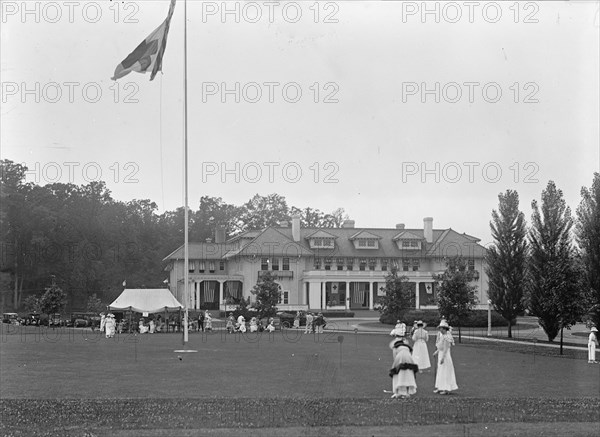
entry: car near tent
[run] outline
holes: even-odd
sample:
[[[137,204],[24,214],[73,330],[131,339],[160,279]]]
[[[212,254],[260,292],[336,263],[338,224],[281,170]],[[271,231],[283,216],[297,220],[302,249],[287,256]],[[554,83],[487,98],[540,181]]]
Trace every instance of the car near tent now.
[[[3,313],[2,317],[2,321],[3,323],[12,324],[19,324],[19,318],[17,313]]]

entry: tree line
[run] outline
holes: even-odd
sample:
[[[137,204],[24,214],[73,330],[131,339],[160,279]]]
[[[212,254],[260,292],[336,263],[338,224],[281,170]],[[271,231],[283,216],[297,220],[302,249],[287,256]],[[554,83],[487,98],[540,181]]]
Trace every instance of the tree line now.
[[[600,327],[600,173],[595,173],[591,187],[581,188],[581,199],[574,218],[564,199],[562,191],[550,180],[541,194],[541,203],[534,199],[531,204],[532,211],[530,226],[526,222],[525,215],[519,208],[519,196],[517,191],[509,190],[498,195],[499,208],[492,211],[490,224],[493,240],[485,255],[485,269],[488,276],[488,295],[492,306],[508,323],[508,337],[512,337],[512,326],[518,316],[527,312],[536,317],[551,342],[561,333],[561,349],[563,331],[581,320]],[[436,284],[436,303],[440,314],[459,327],[477,302],[472,272],[467,269],[465,260],[457,256],[447,260],[445,271],[432,277]],[[414,307],[414,294],[407,277],[399,275],[397,268],[393,268],[387,276],[381,310],[383,316],[401,319],[406,311]]]
[[[581,188],[581,199],[574,217],[565,201],[562,192],[551,180],[541,194],[541,203],[534,199],[531,204],[532,211],[530,226],[526,224],[524,213],[519,210],[519,195],[512,189],[498,195],[499,209],[493,211],[490,226],[495,244],[488,249],[486,258],[490,301],[495,309],[509,322],[525,310],[537,317],[549,340],[553,340],[564,331],[579,321],[587,319],[596,326],[600,326],[600,174],[595,172],[591,187]]]
[[[157,204],[149,199],[120,201],[114,199],[103,181],[78,186],[70,183],[55,183],[42,186],[26,181],[27,167],[4,159],[0,163],[0,238],[1,244],[0,271],[0,307],[2,311],[22,309],[28,296],[41,297],[50,286],[51,276],[55,277],[56,283],[68,296],[67,303],[70,310],[85,309],[87,299],[95,294],[106,304],[119,296],[124,280],[129,288],[152,288],[161,287],[165,278],[163,258],[182,244],[184,237],[184,207],[158,214]],[[202,196],[196,209],[189,208],[189,242],[202,242],[214,237],[216,227],[223,227],[229,237],[244,231],[274,226],[283,221],[290,221],[292,216],[299,215],[302,227],[340,227],[347,216],[341,207],[330,213],[307,207],[289,206],[285,198],[277,194],[262,196],[257,194],[240,206],[227,203],[220,197]]]

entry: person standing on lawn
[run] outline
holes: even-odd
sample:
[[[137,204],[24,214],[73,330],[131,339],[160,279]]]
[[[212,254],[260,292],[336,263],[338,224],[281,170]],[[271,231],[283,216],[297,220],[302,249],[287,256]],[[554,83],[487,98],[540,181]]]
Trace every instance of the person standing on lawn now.
[[[588,363],[597,363],[596,358],[596,348],[599,344],[597,337],[598,330],[596,327],[592,327],[591,330],[588,340]]]
[[[233,313],[230,313],[227,319],[226,324],[226,329],[228,333],[233,333],[234,331],[234,323],[235,319],[234,318]]]
[[[201,329],[202,332],[204,332],[205,316],[203,312],[201,310],[198,317],[198,333]]]
[[[306,325],[304,333],[306,334],[313,331],[313,317],[312,313],[308,312],[306,318]]]
[[[449,332],[451,328],[443,318],[438,327],[441,335],[438,335],[438,340],[436,344],[437,349],[434,355],[437,355],[437,368],[434,393],[444,394],[448,394],[452,391],[458,389],[450,348],[454,345],[454,340]]]
[[[205,327],[206,331],[212,331],[212,317],[208,310],[206,310],[205,313],[205,321],[206,325]]]
[[[424,329],[426,325],[423,321],[420,320],[416,322],[416,328],[412,336],[413,344],[413,358],[415,362],[418,366],[421,372],[430,368],[431,364],[428,353],[427,340],[428,342],[428,332]]]
[[[293,326],[295,329],[299,329],[300,325],[300,313],[298,310],[294,319]]]
[[[393,364],[389,374],[392,378],[392,398],[407,398],[416,393],[417,386],[415,376],[419,369],[415,363],[411,354],[412,350],[410,346],[403,341],[400,337],[394,341],[393,347],[395,351]]]

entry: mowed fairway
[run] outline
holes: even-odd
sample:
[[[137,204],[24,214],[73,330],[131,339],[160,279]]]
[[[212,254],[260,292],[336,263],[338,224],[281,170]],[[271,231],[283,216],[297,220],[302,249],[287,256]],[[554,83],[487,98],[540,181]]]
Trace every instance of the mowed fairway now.
[[[244,397],[384,397],[382,390],[391,388],[391,380],[388,375],[391,359],[388,335],[377,335],[327,332],[319,335],[305,334],[292,330],[267,334],[225,334],[222,330],[206,335],[190,333],[187,348],[197,353],[175,353],[183,348],[181,334],[118,335],[112,339],[106,339],[98,332],[80,329],[13,328],[2,332],[1,344],[1,398],[136,398],[149,396],[167,398]],[[553,357],[544,357],[458,345],[452,351],[459,388],[456,397],[592,397],[600,395],[600,366],[589,365],[586,361]],[[418,396],[433,396],[434,375],[434,371],[418,374]],[[434,346],[430,340],[430,355]]]
[[[0,381],[4,427],[17,435],[32,430],[61,429],[63,435],[78,435],[76,431],[95,429],[171,429],[196,428],[316,426],[325,425],[389,426],[400,423],[429,424],[469,422],[597,422],[600,393],[600,365],[590,365],[584,360],[500,351],[459,344],[452,350],[459,390],[451,396],[434,395],[434,372],[419,373],[417,394],[409,400],[392,400],[383,390],[391,390],[389,336],[332,332],[316,335],[289,330],[272,334],[229,334],[219,331],[206,335],[190,333],[188,344],[183,348],[181,334],[120,335],[110,340],[89,330],[77,329],[17,328],[4,325],[1,337]],[[193,353],[173,352],[180,349],[197,350]],[[448,416],[443,413],[448,407],[454,412]],[[282,414],[284,410],[292,411],[296,415]],[[63,417],[55,413],[68,410]]]

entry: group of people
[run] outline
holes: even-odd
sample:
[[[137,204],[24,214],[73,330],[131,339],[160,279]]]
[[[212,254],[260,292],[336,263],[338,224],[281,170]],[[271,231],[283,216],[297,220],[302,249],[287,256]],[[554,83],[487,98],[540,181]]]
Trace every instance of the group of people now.
[[[205,310],[204,312],[200,312],[198,316],[197,324],[196,329],[199,332],[212,331],[212,317],[209,311]]]
[[[246,318],[240,314],[236,320],[232,313],[230,313],[226,321],[226,329],[228,333],[236,333],[234,332],[246,333],[248,329],[246,326]],[[251,317],[249,324],[249,332],[261,332],[266,331],[270,333],[275,331],[275,321],[273,317],[269,318],[266,326],[263,326],[262,320],[255,317]]]
[[[425,329],[426,325],[423,321],[415,321],[411,333],[407,333],[407,325],[398,320],[396,325],[389,335],[395,336],[390,345],[393,356],[393,363],[389,373],[392,378],[392,398],[407,398],[416,393],[417,386],[416,381],[416,374],[431,369],[431,363],[427,345],[429,334]],[[437,366],[434,393],[447,394],[458,389],[451,353],[451,347],[455,344],[451,333],[451,329],[446,320],[442,319],[438,327],[438,332],[436,340],[436,351],[432,354],[437,357]],[[409,341],[413,342],[412,348]]]
[[[309,311],[306,316],[306,324],[304,333],[323,333],[326,325],[327,324],[322,312],[320,312],[315,316]],[[294,327],[299,329],[300,325],[300,314],[298,311],[294,320]]]

